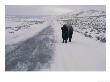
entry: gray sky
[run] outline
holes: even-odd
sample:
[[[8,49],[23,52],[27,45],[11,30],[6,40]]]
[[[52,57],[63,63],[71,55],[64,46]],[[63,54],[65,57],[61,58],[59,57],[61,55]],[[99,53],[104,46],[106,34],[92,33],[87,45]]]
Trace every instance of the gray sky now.
[[[5,8],[5,14],[8,15],[58,15],[63,14],[77,10],[88,10],[92,9],[105,10],[106,6],[100,5],[6,5]]]

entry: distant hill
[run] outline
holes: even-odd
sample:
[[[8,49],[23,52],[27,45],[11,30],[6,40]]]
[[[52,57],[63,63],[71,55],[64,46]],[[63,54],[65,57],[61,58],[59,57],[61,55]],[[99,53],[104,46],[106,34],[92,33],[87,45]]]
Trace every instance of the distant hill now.
[[[82,10],[83,11],[79,10],[78,11],[74,11],[63,15],[61,15],[57,18],[64,19],[72,19],[74,17],[82,17],[95,16],[106,15],[106,11],[94,10],[84,10],[86,11]]]

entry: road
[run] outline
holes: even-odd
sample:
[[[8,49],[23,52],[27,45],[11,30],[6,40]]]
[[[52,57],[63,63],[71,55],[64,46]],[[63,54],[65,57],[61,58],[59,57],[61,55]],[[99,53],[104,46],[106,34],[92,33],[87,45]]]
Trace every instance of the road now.
[[[34,71],[32,70],[37,71],[43,68],[47,69],[46,68],[49,66],[50,60],[51,62],[54,47],[53,40],[54,42],[53,28],[50,27],[52,26],[49,26],[47,27],[40,32],[40,33],[25,41],[12,45],[8,46],[10,45],[6,46],[6,48],[5,63],[6,61],[5,66],[6,71]]]
[[[73,33],[73,35],[72,42],[68,42],[67,44],[63,43],[62,42],[61,29],[60,31],[61,25],[59,23],[54,21],[53,25],[56,44],[55,42],[55,49],[54,53],[53,62],[52,62],[50,70],[61,71],[105,71],[106,69],[106,47],[105,43],[102,43],[89,38],[82,35],[76,32]]]
[[[71,43],[68,42],[67,44],[63,43],[62,42],[61,31],[60,27],[62,26],[58,23],[59,22],[53,21],[50,25],[43,30],[37,35],[27,40],[14,45],[8,46],[6,46],[6,54],[5,58],[6,64],[6,70],[9,71],[41,71],[39,70],[46,71],[105,71],[106,69],[106,45],[97,41],[87,38],[80,34],[75,32],[73,34],[73,38]]]

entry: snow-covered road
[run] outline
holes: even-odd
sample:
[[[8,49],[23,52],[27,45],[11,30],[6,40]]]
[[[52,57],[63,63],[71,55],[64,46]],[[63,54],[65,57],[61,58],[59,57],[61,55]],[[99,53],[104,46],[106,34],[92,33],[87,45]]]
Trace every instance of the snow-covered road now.
[[[15,45],[7,46],[6,47],[6,56],[5,54],[6,70],[9,71],[32,71],[40,70],[59,71],[105,71],[106,69],[106,47],[105,43],[101,43],[92,39],[84,37],[84,36],[78,33],[74,32],[73,34],[73,38],[71,43],[69,42],[65,44],[66,43],[62,43],[61,30],[61,24],[58,22],[54,20],[50,20],[50,22],[48,26],[41,30],[42,31],[38,33],[32,37]],[[15,48],[13,49],[10,51],[11,48]]]
[[[51,59],[52,59],[54,47],[53,40],[54,42],[53,28],[52,30],[51,26],[48,26],[46,27],[38,33],[32,37],[25,40],[16,44],[11,45],[7,45],[5,48],[6,51],[4,52],[6,53],[5,56],[5,67],[6,71],[38,71],[42,69],[47,69],[49,67]]]
[[[56,39],[54,54],[53,60],[51,66],[49,70],[60,71],[102,71],[106,70],[106,45],[103,43],[101,43],[97,41],[93,40],[89,38],[87,38],[80,34],[75,32],[73,34],[73,38],[71,43],[68,42],[67,44],[63,43],[62,44],[61,29],[60,30],[61,26],[58,22],[56,22],[54,21],[53,23],[53,27],[55,32],[55,41]]]

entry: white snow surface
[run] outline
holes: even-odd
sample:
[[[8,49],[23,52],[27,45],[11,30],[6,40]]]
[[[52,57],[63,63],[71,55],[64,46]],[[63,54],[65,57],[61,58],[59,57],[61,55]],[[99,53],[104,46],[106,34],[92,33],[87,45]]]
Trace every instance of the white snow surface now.
[[[42,24],[36,24],[32,25],[27,29],[22,29],[18,31],[17,31],[14,33],[9,33],[9,30],[6,30],[6,34],[5,43],[6,45],[10,45],[15,44],[21,41],[23,41],[27,39],[32,37],[37,34],[42,30],[48,26],[49,24],[48,25],[49,22],[48,21]],[[9,27],[11,25],[11,26],[15,25],[13,26],[18,26],[16,25],[22,23],[20,22],[12,22],[14,21],[10,22],[12,24],[9,24],[8,22]]]
[[[17,30],[14,34],[12,33],[8,33],[8,30],[6,30],[6,45],[8,45],[15,44],[19,42],[27,39],[32,37],[37,34],[42,30],[48,26],[52,26],[53,30],[54,28],[55,43],[55,48],[53,58],[50,66],[49,69],[40,69],[42,70],[59,71],[105,71],[106,69],[106,44],[104,43],[99,42],[89,38],[85,37],[79,33],[75,32],[73,34],[72,42],[64,43],[62,43],[61,25],[58,21],[54,20],[50,19],[52,20],[46,22],[42,24],[35,24],[31,25],[28,29],[22,29],[18,31]]]
[[[85,37],[78,33],[74,32],[73,34],[73,38],[71,43],[67,42],[69,43],[62,43],[61,30],[61,25],[54,21],[53,23],[53,27],[55,32],[55,36],[56,42],[55,47],[55,51],[52,63],[49,70],[60,71],[105,71],[106,69],[106,45],[103,43],[101,43],[92,39]]]

